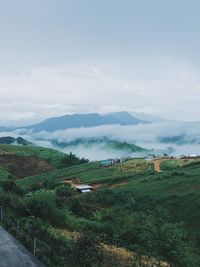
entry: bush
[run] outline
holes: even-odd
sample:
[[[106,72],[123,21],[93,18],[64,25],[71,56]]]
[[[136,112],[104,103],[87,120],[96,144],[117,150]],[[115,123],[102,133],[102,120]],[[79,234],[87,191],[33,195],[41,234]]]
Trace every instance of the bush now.
[[[66,212],[63,210],[59,209],[56,205],[55,199],[52,193],[47,192],[43,190],[40,190],[33,193],[28,193],[24,199],[24,204],[21,211],[24,215],[29,216],[31,215],[42,219],[52,225],[62,227],[66,225]]]
[[[2,181],[0,184],[0,185],[3,189],[5,192],[9,193],[13,193],[18,195],[22,195],[24,194],[24,190],[19,187],[15,182],[15,181],[11,179],[9,179]]]

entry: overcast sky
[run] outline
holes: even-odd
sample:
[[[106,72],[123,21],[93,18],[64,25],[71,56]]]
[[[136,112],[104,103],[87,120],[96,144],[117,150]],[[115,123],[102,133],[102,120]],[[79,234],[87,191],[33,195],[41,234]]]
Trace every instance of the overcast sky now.
[[[0,125],[23,124],[41,120],[50,116],[57,116],[69,113],[104,112],[125,110],[130,111],[137,111],[182,120],[199,120],[200,108],[200,18],[199,14],[200,6],[199,0],[101,0],[0,0]]]

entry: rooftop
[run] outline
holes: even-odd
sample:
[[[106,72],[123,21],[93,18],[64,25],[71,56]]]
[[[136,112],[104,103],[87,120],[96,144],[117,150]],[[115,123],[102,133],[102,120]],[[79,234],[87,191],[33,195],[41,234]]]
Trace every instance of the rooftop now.
[[[92,189],[92,186],[88,185],[76,185],[75,188],[81,190],[88,189]]]

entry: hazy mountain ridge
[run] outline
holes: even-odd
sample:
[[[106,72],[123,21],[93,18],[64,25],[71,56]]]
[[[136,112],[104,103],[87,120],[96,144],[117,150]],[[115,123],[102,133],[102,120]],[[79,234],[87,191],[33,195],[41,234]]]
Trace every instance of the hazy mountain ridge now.
[[[57,149],[67,153],[72,152],[79,156],[88,158],[91,160],[98,160],[111,157],[120,157],[125,155],[135,157],[147,155],[149,151],[159,156],[165,153],[174,156],[200,154],[200,122],[188,122],[168,120],[164,118],[157,117],[144,114],[137,118],[137,113],[134,118],[127,112],[117,112],[101,115],[96,113],[77,115],[69,115],[51,119],[42,122],[42,128],[36,124],[33,129],[32,126],[21,128],[15,128],[15,130],[0,131],[0,136],[5,137],[11,136],[16,138],[21,137],[35,145]],[[68,128],[71,124],[61,123],[67,119],[77,123],[74,128]],[[108,124],[94,126],[96,122]],[[62,126],[64,130],[52,130],[57,129]],[[98,118],[98,121],[95,121],[91,118]],[[52,124],[50,130],[49,123]],[[86,118],[89,120],[82,120]],[[80,127],[77,125],[83,125]]]
[[[110,113],[103,115],[97,113],[81,114],[66,115],[58,117],[48,119],[39,123],[28,126],[24,126],[23,128],[31,129],[36,132],[41,131],[46,131],[50,132],[72,128],[91,127],[99,126],[104,125],[110,125],[114,124],[125,125],[136,125],[140,123],[148,123],[133,116],[127,112],[117,112],[115,113]]]

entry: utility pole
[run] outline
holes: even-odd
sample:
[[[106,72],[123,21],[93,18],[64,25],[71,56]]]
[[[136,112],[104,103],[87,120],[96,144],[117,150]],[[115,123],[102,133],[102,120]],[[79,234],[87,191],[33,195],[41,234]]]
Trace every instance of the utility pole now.
[[[19,228],[20,224],[18,220],[17,225],[17,229],[16,227],[17,234],[17,238],[19,234]]]

